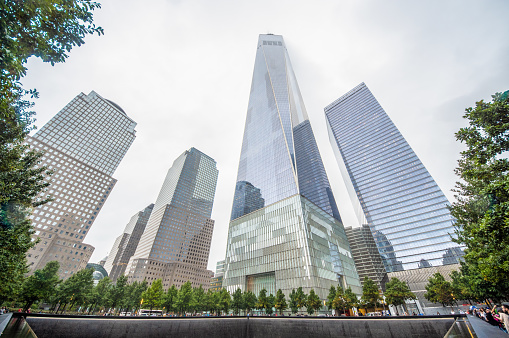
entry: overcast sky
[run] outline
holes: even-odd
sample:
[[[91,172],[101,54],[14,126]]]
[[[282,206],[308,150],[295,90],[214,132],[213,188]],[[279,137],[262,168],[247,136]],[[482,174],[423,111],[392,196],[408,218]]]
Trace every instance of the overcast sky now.
[[[85,240],[96,248],[90,262],[97,262],[106,255],[132,215],[155,201],[169,167],[183,151],[193,146],[217,160],[219,175],[212,218],[216,220],[208,268],[214,270],[217,261],[225,258],[227,235],[257,42],[259,33],[270,33],[283,35],[334,193],[345,225],[358,225],[328,139],[323,108],[361,82],[365,82],[452,203],[455,178],[454,171],[462,146],[454,139],[454,133],[467,123],[461,119],[465,109],[481,99],[490,99],[492,93],[509,90],[509,1],[276,1],[173,1],[153,0],[149,1],[119,0],[104,2],[101,10],[95,11],[95,22],[104,28],[105,36],[87,36],[85,45],[72,50],[67,62],[53,67],[33,58],[28,62],[28,75],[23,81],[25,87],[38,89],[41,97],[36,101],[37,126],[41,127],[80,92],[88,93],[92,90],[120,105],[138,125],[136,138],[114,175],[118,182]]]

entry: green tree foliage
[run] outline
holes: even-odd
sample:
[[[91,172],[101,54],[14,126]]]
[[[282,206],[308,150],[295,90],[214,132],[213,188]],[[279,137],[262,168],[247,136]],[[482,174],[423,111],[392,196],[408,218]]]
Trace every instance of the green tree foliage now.
[[[490,299],[496,302],[499,302],[506,299],[509,294],[509,279],[505,279],[495,283],[487,280],[481,273],[476,262],[461,262],[460,272],[451,274],[453,289],[460,290],[461,294],[457,299],[468,299],[480,302],[485,302],[489,303]]]
[[[217,294],[218,293],[214,293],[210,288],[205,294],[203,304],[204,302],[204,307],[205,311],[209,311],[211,313],[215,313],[216,311],[216,309],[215,294]]]
[[[161,279],[156,279],[152,284],[147,290],[142,293],[143,305],[149,307],[151,311],[153,308],[157,308],[161,307],[163,299],[164,292]]]
[[[296,300],[298,310],[300,311],[302,307],[305,307],[307,303],[307,296],[303,291],[302,287],[299,287],[296,292],[295,296],[295,300]]]
[[[455,171],[460,178],[456,185],[456,201],[450,208],[451,213],[457,220],[455,224],[458,243],[466,245],[464,257],[466,264],[472,264],[482,278],[494,285],[506,279],[509,272],[509,160],[505,154],[509,149],[509,91],[502,94],[498,93],[492,96],[492,102],[478,101],[475,107],[467,108],[463,117],[468,120],[469,126],[461,129],[455,134],[457,140],[466,145],[467,149],[461,153],[461,158]]]
[[[288,308],[288,304],[287,304],[285,296],[281,289],[278,289],[276,293],[275,301],[274,306],[277,312],[278,310],[279,312],[279,314],[282,315],[282,312]]]
[[[106,305],[112,284],[110,277],[106,277],[101,279],[91,292],[91,295],[89,299],[90,305],[89,309],[89,313],[93,314],[97,306],[101,307]]]
[[[51,173],[44,167],[38,168],[34,167],[40,162],[41,154],[29,150],[23,142],[32,128],[33,119],[32,103],[23,98],[29,94],[33,100],[39,94],[34,90],[24,90],[19,81],[26,73],[26,62],[31,55],[53,64],[65,61],[71,48],[84,43],[84,38],[87,34],[102,33],[102,28],[94,26],[92,12],[101,5],[85,0],[31,0],[27,1],[5,0],[0,6],[0,83],[0,301],[13,298],[27,271],[25,254],[34,245],[31,241],[32,229],[28,217],[32,208],[48,202],[48,197],[36,198],[48,185],[44,178]]]
[[[173,284],[167,291],[163,297],[163,302],[162,304],[164,308],[165,308],[167,313],[170,313],[176,311],[176,302],[178,293],[178,289]]]
[[[427,300],[434,303],[441,303],[444,307],[448,305],[452,306],[455,302],[455,296],[453,293],[453,289],[452,284],[445,280],[442,274],[437,272],[433,276],[428,279],[428,283],[425,287],[427,292],[423,295]]]
[[[259,310],[263,310],[263,311],[267,308],[269,304],[268,303],[267,291],[264,287],[260,292],[258,296],[256,307]]]
[[[329,292],[328,297],[327,295],[327,300],[326,304],[329,311],[331,311],[333,308],[333,302],[336,295],[336,288],[333,286],[331,286]]]
[[[42,270],[36,270],[33,275],[29,276],[25,281],[22,287],[20,298],[25,304],[22,309],[26,312],[31,307],[34,302],[41,300],[49,300],[54,293],[57,285],[61,281],[58,275],[58,271],[60,266],[57,261],[49,261]]]
[[[298,313],[299,310],[297,300],[297,294],[295,290],[296,289],[292,289],[292,293],[291,291],[289,298],[290,297],[289,307],[290,307],[292,313],[294,314]]]
[[[374,307],[376,312],[377,305],[381,302],[382,298],[379,290],[377,284],[373,280],[366,276],[363,282],[363,291],[361,299],[362,304],[366,307],[370,308]]]
[[[121,305],[122,301],[125,296],[127,281],[127,276],[123,275],[117,279],[117,280],[115,284],[109,290],[108,297],[107,299],[108,303],[111,308],[117,308],[117,306]]]
[[[313,289],[311,289],[307,298],[306,306],[308,314],[312,315],[314,313],[319,310],[322,306],[321,300],[320,299]]]
[[[242,291],[240,288],[237,288],[235,292],[233,293],[232,298],[231,307],[235,315],[239,315],[240,311],[245,308],[244,303],[244,299]]]
[[[407,284],[401,281],[397,278],[392,278],[386,285],[385,299],[388,304],[395,306],[404,305],[406,300],[413,300],[417,299],[414,293],[411,292]]]
[[[253,292],[249,291],[245,291],[243,295],[243,302],[245,310],[248,313],[250,313],[252,309],[256,308],[257,301],[258,301],[256,296]]]
[[[187,281],[182,285],[177,294],[177,298],[175,303],[175,307],[177,311],[180,315],[184,315],[188,312],[191,312],[192,308],[193,288],[192,290],[191,282]]]
[[[273,294],[271,294],[267,297],[267,301],[265,309],[265,313],[269,315],[273,314],[274,310],[273,310],[275,303],[275,298]]]
[[[344,295],[344,297],[347,309],[351,309],[353,307],[357,307],[359,304],[359,300],[356,294],[352,291],[350,287],[349,287],[345,290]]]
[[[219,310],[219,314],[220,316],[222,311],[223,312],[227,315],[230,309],[231,299],[230,293],[225,289],[223,289],[218,292],[219,296],[218,298],[217,309]]]
[[[69,278],[59,285],[56,291],[57,296],[57,300],[60,304],[58,309],[63,313],[66,309],[68,304],[70,310],[76,304],[80,304],[86,301],[86,297],[90,295],[93,288],[93,269],[84,269],[79,271],[78,271]]]
[[[195,312],[201,312],[205,311],[205,307],[204,300],[205,292],[202,286],[201,285],[197,288],[193,288],[193,294],[191,307],[193,308]]]
[[[346,313],[347,304],[346,303],[343,286],[342,287],[338,285],[335,296],[332,303],[332,307],[335,311],[335,315],[338,316],[341,310],[344,313]]]

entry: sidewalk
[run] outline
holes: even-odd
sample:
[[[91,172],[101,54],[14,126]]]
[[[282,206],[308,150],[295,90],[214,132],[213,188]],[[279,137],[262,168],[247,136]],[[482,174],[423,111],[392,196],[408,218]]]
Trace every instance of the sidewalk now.
[[[8,313],[6,314],[0,315],[0,336],[9,322],[10,319],[12,315],[12,313]]]
[[[475,316],[471,315],[466,315],[475,332],[478,337],[481,338],[487,337],[492,338],[509,338],[509,335],[500,330],[498,327],[490,325],[490,324]]]

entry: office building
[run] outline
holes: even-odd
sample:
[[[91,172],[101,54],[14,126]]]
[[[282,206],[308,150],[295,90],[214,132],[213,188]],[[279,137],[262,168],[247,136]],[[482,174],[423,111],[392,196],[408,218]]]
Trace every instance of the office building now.
[[[445,262],[458,262],[462,252],[457,245],[450,240],[454,234],[453,219],[447,208],[448,200],[412,149],[364,83],[362,83],[325,108],[326,117],[330,139],[352,199],[362,210],[361,220],[370,226],[386,269],[388,273],[405,270],[441,265]]]
[[[53,197],[53,201],[33,209],[32,221],[35,231],[34,238],[40,238],[39,242],[28,252],[27,257],[30,273],[45,266],[47,262],[55,260],[60,263],[59,276],[65,279],[77,271],[84,268],[95,248],[83,242],[115,184],[116,180],[111,176],[134,140],[136,123],[116,104],[92,91],[89,95],[79,94],[32,137],[27,137],[27,143],[33,149],[45,152],[40,162],[54,172],[48,179],[51,184],[45,191],[41,193],[39,198],[49,195]]]
[[[378,286],[379,289],[385,291],[385,285],[388,281],[387,273],[384,267],[383,262],[370,229],[369,225],[363,225],[360,227],[345,227],[345,229],[351,249],[352,254],[360,280],[362,285],[364,285],[364,278],[367,277],[374,281]]]
[[[126,271],[129,282],[146,280],[151,284],[154,280],[162,279],[165,290],[173,285],[179,287],[189,280],[195,288],[201,285],[208,290],[213,273],[206,269],[209,257],[214,221],[210,219],[212,210],[218,174],[215,160],[194,148],[191,148],[176,159],[168,172],[145,229],[134,254],[130,259]]]
[[[214,292],[221,291],[223,278],[226,264],[226,260],[221,260],[216,263],[216,270],[214,275],[211,280],[210,288],[208,289]]]
[[[129,222],[126,226],[123,233],[115,241],[106,261],[104,266],[109,275],[110,279],[114,282],[116,282],[117,278],[125,274],[125,271],[129,260],[135,252],[141,237],[143,233],[154,206],[154,204],[151,204],[143,210],[132,216]]]
[[[268,34],[259,36],[240,159],[228,235],[228,239],[223,287],[232,292],[239,288],[257,293],[263,288],[275,295],[278,288],[288,295],[294,288],[302,287],[306,293],[313,288],[321,298],[326,298],[331,285],[351,286],[354,292],[360,293],[360,284],[351,254],[348,242],[328,180],[282,36]]]

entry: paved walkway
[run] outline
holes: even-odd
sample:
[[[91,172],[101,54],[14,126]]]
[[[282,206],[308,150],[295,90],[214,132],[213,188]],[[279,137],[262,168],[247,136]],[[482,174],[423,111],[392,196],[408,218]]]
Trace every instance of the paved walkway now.
[[[10,319],[12,315],[12,313],[8,313],[6,314],[0,315],[0,336],[9,322]]]
[[[497,338],[499,337],[504,338],[508,338],[509,335],[500,330],[497,326],[493,326],[479,318],[475,316],[471,315],[467,315],[468,318],[478,338]]]

